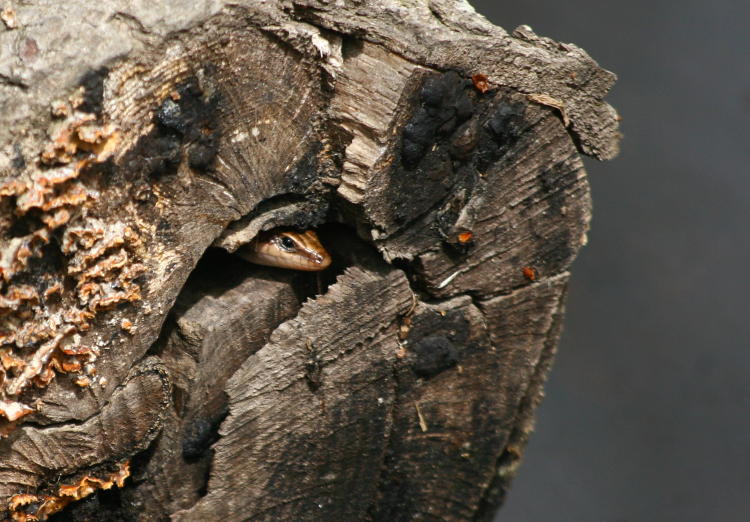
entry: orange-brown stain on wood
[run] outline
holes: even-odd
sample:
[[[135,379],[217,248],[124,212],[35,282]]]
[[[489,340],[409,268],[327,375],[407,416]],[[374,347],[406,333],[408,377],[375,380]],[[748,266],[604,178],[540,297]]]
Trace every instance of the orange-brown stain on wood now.
[[[471,79],[474,86],[479,92],[483,94],[487,92],[490,88],[489,82],[487,76],[483,74],[474,74]]]

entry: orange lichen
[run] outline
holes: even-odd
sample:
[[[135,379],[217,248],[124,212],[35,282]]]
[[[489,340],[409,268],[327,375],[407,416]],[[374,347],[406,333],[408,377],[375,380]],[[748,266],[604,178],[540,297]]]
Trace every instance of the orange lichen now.
[[[38,303],[38,293],[34,288],[28,285],[14,285],[9,287],[6,292],[6,298],[13,300],[23,301],[27,301],[33,304]]]
[[[526,266],[522,268],[522,272],[525,277],[529,280],[531,281],[535,281],[537,277],[537,272],[535,268],[528,266]]]
[[[31,233],[30,241],[33,247],[40,246],[49,243],[50,235],[49,229],[45,228],[41,228]]]
[[[98,312],[112,309],[119,304],[129,302],[137,301],[141,299],[140,287],[133,284],[127,284],[124,290],[110,293],[98,298],[93,299],[89,305],[89,309],[95,312]]]
[[[68,266],[68,274],[76,274],[81,272],[91,265],[93,261],[100,259],[107,251],[124,245],[125,241],[121,233],[117,230],[108,229],[106,237],[101,239],[91,248],[79,253]]]
[[[80,286],[78,290],[78,295],[79,299],[82,303],[86,303],[91,297],[100,293],[101,292],[101,288],[99,284],[92,282],[87,282]]]
[[[121,272],[121,278],[124,280],[131,281],[142,274],[146,272],[147,269],[145,265],[138,263],[135,263],[125,266]]]
[[[109,126],[102,127],[84,126],[78,130],[79,144],[80,149],[94,154],[97,162],[102,162],[109,158],[115,151],[120,140],[120,133]]]
[[[458,234],[457,239],[459,243],[465,244],[471,242],[473,238],[473,233],[469,231],[465,232],[463,232]]]
[[[42,162],[47,164],[60,163],[67,163],[71,161],[73,156],[77,151],[78,143],[76,132],[77,128],[89,121],[95,120],[96,116],[92,114],[79,114],[70,117],[59,127],[57,131],[52,137],[52,141],[41,154],[41,158]]]
[[[89,377],[85,376],[78,376],[74,381],[74,383],[78,386],[83,388],[87,387],[91,385],[91,380]]]
[[[22,268],[26,266],[28,260],[34,253],[32,249],[33,244],[31,240],[26,238],[18,238],[19,242],[18,246],[13,254],[13,260],[16,267]]]
[[[46,215],[42,216],[42,220],[49,230],[53,230],[67,223],[70,219],[71,215],[68,210],[63,208],[64,209],[60,209],[51,215]]]
[[[124,482],[130,475],[130,464],[128,460],[118,465],[118,470],[112,473],[106,479],[100,479],[96,477],[84,476],[77,484],[66,486],[67,485],[60,486],[58,494],[62,497],[69,497],[75,500],[79,500],[89,495],[97,490],[106,490],[111,489],[115,485],[120,488],[124,486]]]
[[[15,368],[22,369],[26,364],[24,360],[16,357],[11,353],[9,349],[0,349],[0,362],[5,370],[9,370]]]
[[[7,345],[14,344],[19,347],[27,347],[32,346],[37,343],[50,338],[56,332],[52,324],[43,324],[39,325],[32,322],[24,322],[23,324],[14,328],[10,334],[5,337],[3,344]]]
[[[47,299],[56,294],[61,294],[63,290],[63,286],[60,282],[56,282],[51,286],[46,289],[44,293],[44,298]]]
[[[48,365],[42,368],[38,375],[34,376],[32,380],[33,383],[36,387],[41,388],[45,387],[54,379],[55,375],[55,365],[53,358]]]
[[[50,187],[57,185],[74,178],[78,177],[80,170],[79,166],[74,167],[69,165],[67,165],[52,169],[42,171],[36,176],[35,181],[40,185],[46,187]]]
[[[95,476],[85,475],[73,484],[65,484],[58,487],[54,495],[38,495],[23,493],[12,496],[8,504],[8,509],[13,521],[40,521],[45,520],[51,515],[60,511],[71,503],[82,499],[99,490],[108,490],[115,486],[120,488],[124,486],[125,481],[130,475],[130,464],[128,460],[118,464],[116,470],[103,478],[99,478]]]
[[[406,315],[402,320],[399,326],[398,338],[402,341],[406,339],[411,330],[412,326],[412,319],[411,315]]]
[[[0,294],[0,314],[17,311],[24,306],[33,306],[39,302],[39,297],[37,291],[33,288],[27,285],[12,285],[7,288],[4,296]]]
[[[141,245],[141,238],[137,232],[131,227],[126,225],[123,230],[123,236],[128,244],[134,247]]]
[[[104,236],[104,229],[100,221],[90,220],[85,227],[68,227],[63,235],[62,250],[65,254],[72,253],[75,247],[86,249],[90,249],[98,241]]]
[[[79,279],[79,285],[92,279],[99,278],[103,278],[117,270],[127,265],[129,259],[126,251],[122,249],[107,257],[84,272]]]
[[[61,352],[67,355],[80,356],[86,356],[90,358],[98,356],[99,352],[95,348],[79,345],[69,346],[71,345],[65,345],[60,347]]]
[[[53,137],[52,141],[41,154],[41,161],[46,164],[69,164],[79,152],[92,153],[98,162],[106,160],[115,150],[120,140],[120,133],[111,125],[100,125],[95,121],[96,115],[87,113],[76,113],[65,120]]]
[[[80,372],[82,368],[82,364],[78,361],[73,360],[71,361],[65,361],[61,362],[59,367],[60,371],[65,373]]]
[[[34,409],[26,405],[19,402],[4,400],[0,400],[0,414],[6,417],[11,422],[15,421],[26,415],[33,413]]]
[[[121,329],[125,331],[130,334],[132,334],[134,330],[134,324],[131,320],[127,319],[122,319],[121,323],[120,324]]]
[[[62,317],[65,322],[76,326],[79,331],[88,331],[90,328],[90,320],[94,318],[95,314],[85,309],[73,308],[74,309],[67,310],[63,312]]]
[[[26,361],[26,365],[18,376],[10,380],[6,384],[6,391],[9,396],[18,395],[23,389],[27,387],[33,378],[41,374],[45,365],[49,360],[53,352],[64,338],[74,333],[76,329],[72,326],[67,326],[60,330],[49,340],[37,348],[30,360]]]
[[[95,192],[87,190],[84,186],[78,183],[74,183],[69,186],[67,191],[56,197],[50,199],[44,203],[41,207],[42,210],[47,211],[59,208],[67,205],[72,206],[80,206],[90,198],[94,199],[97,195]]]
[[[30,188],[30,184],[26,182],[18,180],[11,180],[0,185],[0,196],[17,196],[24,193]]]
[[[18,494],[11,497],[9,502],[8,509],[12,511],[17,510],[17,508],[23,506],[38,502],[39,497],[37,495],[29,494]]]
[[[0,186],[0,194],[8,219],[5,230],[17,224],[16,230],[25,232],[15,237],[4,237],[0,257],[0,394],[4,401],[0,415],[0,438],[7,435],[17,419],[35,410],[17,400],[31,386],[45,386],[59,374],[77,374],[73,381],[82,386],[91,385],[97,373],[93,364],[99,354],[96,350],[81,345],[81,334],[90,330],[98,314],[141,299],[141,288],[135,279],[147,269],[136,259],[142,243],[139,231],[126,223],[106,221],[91,216],[102,215],[98,207],[102,201],[91,183],[93,172],[89,167],[112,156],[121,140],[119,131],[113,125],[100,123],[94,114],[83,114],[74,110],[83,98],[83,90],[70,97],[70,104],[62,101],[52,108],[54,115],[66,118],[54,121],[51,142],[38,156],[37,169],[29,168],[22,179],[5,180]]]
[[[82,205],[88,200],[96,199],[97,193],[88,189],[80,183],[72,180],[79,175],[78,169],[69,169],[59,169],[52,174],[46,172],[44,176],[39,176],[32,185],[17,196],[16,205],[16,214],[23,215],[32,209],[40,209],[44,211],[55,210],[67,206],[73,207]]]
[[[48,195],[54,193],[51,188],[39,185],[34,185],[18,196],[16,201],[17,213],[24,214],[29,210],[33,208],[41,208],[44,204]]]

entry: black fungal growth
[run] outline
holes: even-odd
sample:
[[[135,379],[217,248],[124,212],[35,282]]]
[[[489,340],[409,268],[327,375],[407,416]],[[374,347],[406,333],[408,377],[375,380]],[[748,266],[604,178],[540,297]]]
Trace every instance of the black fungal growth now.
[[[160,177],[169,174],[173,174],[176,170],[181,158],[181,139],[173,133],[163,133],[156,130],[140,140],[132,156],[135,160],[129,164],[129,174],[134,174],[140,171],[147,176]]]
[[[399,230],[430,213],[429,219],[434,223],[432,228],[442,239],[452,255],[465,255],[473,246],[471,236],[460,241],[457,234],[468,231],[453,228],[465,205],[484,190],[486,173],[508,153],[515,154],[522,135],[532,123],[527,115],[527,105],[512,90],[499,87],[480,92],[469,79],[454,71],[428,76],[417,93],[416,109],[403,128],[400,146],[396,151],[397,158],[383,197],[389,204],[392,231]]]
[[[470,327],[469,323],[460,310],[452,310],[443,315],[437,314],[432,310],[415,317],[407,340],[407,344],[409,353],[408,362],[413,372],[418,376],[424,378],[430,378],[456,365],[462,356],[462,351],[467,349],[467,345]]]
[[[78,107],[81,111],[98,114],[101,114],[103,107],[104,81],[109,72],[108,68],[102,67],[98,69],[86,72],[81,78],[79,83],[84,89],[83,103]]]
[[[211,170],[218,150],[220,135],[218,108],[220,98],[215,89],[201,86],[210,84],[206,70],[200,80],[196,77],[189,77],[176,86],[155,110],[154,119],[155,124],[150,132],[139,139],[135,146],[128,151],[123,159],[121,168],[114,169],[110,175],[101,177],[109,183],[130,188],[128,200],[138,202],[142,209],[152,206],[155,198],[153,188],[155,182],[163,182],[161,191],[177,190],[173,179],[183,159],[194,169],[206,171]],[[165,230],[160,226],[159,233],[164,234]]]
[[[471,84],[470,80],[462,79],[456,72],[452,71],[441,75],[430,77],[425,81],[420,94],[421,105],[403,131],[401,156],[402,164],[408,169],[413,169],[418,165],[437,138],[448,135],[461,123],[467,120],[473,113],[473,102],[467,92]]]
[[[476,182],[476,174],[471,166],[460,161],[471,153],[473,127],[463,125],[473,116],[476,106],[476,96],[470,80],[463,78],[455,71],[428,77],[419,92],[418,108],[404,127],[399,152],[399,162],[394,164],[395,171],[391,177],[385,196],[390,203],[394,224],[398,227],[404,226],[429,210],[433,205],[458,188],[473,186]],[[464,139],[451,139],[458,131]],[[456,146],[451,146],[452,141],[456,142]]]
[[[495,106],[482,126],[477,139],[476,167],[479,172],[486,172],[488,168],[502,157],[519,138],[528,125],[525,116],[526,105],[519,102],[509,103],[502,101]]]
[[[155,117],[161,131],[163,150],[168,153],[164,156],[167,163],[174,163],[174,148],[180,149],[183,144],[187,146],[187,160],[190,167],[197,170],[206,170],[210,168],[217,154],[220,136],[219,122],[217,113],[219,98],[217,94],[209,95],[200,87],[197,79],[193,77],[186,80],[177,86],[170,97],[166,98],[157,111]]]
[[[439,335],[431,335],[422,339],[409,348],[413,356],[411,366],[414,372],[419,376],[429,378],[455,365],[458,360],[458,349],[447,337]]]

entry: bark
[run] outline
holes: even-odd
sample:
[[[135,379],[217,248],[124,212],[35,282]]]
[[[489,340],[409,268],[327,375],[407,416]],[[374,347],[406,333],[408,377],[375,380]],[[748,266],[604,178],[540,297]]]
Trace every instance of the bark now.
[[[5,2],[0,35],[0,170],[0,510],[15,519],[212,520],[490,520],[504,497],[521,458],[560,333],[569,266],[585,241],[590,215],[590,194],[580,154],[609,159],[617,153],[617,116],[602,99],[615,80],[579,48],[537,36],[525,25],[508,35],[458,0],[171,2],[144,4],[104,0],[98,3]],[[315,227],[335,257],[332,268],[319,275],[255,267],[233,253],[259,232],[276,226]]]

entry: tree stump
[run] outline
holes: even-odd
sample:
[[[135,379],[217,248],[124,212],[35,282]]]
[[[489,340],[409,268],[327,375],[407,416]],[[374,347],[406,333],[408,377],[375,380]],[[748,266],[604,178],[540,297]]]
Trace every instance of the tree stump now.
[[[607,160],[617,154],[617,113],[602,100],[615,79],[578,48],[537,36],[525,25],[509,34],[478,16],[464,0],[361,1],[293,0],[136,3],[4,3],[0,36],[0,170],[0,344],[0,511],[14,520],[126,520],[490,520],[505,496],[526,442],[560,333],[569,266],[586,239],[591,200],[580,153]],[[335,259],[331,269],[318,275],[249,265],[235,253],[258,232],[279,226],[316,228]]]

